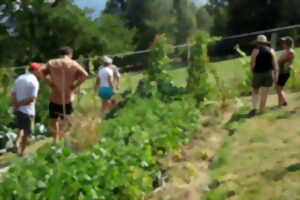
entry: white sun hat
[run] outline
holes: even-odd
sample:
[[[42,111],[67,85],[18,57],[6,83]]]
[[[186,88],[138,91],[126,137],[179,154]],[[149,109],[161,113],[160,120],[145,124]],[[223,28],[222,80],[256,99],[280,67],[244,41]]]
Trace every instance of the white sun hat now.
[[[113,59],[107,56],[103,56],[102,59],[102,61],[106,63],[111,64],[113,63]]]

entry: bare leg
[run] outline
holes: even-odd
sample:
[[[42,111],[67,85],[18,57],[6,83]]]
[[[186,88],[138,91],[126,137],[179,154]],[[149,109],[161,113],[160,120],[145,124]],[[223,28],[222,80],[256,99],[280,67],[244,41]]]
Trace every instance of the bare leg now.
[[[261,98],[260,107],[260,113],[263,113],[264,111],[265,106],[267,101],[268,93],[269,88],[267,87],[263,87],[262,90]]]
[[[110,109],[112,109],[116,106],[117,102],[115,98],[114,100],[113,97],[110,101],[109,105]]]
[[[51,119],[51,128],[52,132],[53,142],[56,143],[58,142],[60,138],[59,137],[59,126],[58,119]]]
[[[102,117],[104,117],[106,111],[109,104],[110,103],[106,100],[102,100],[101,116]]]
[[[253,88],[252,99],[253,109],[256,110],[259,97],[258,95],[259,93],[259,89],[257,88]]]
[[[276,85],[276,89],[278,96],[278,102],[279,106],[285,105],[287,103],[285,95],[283,91],[283,87]]]
[[[65,138],[65,131],[67,130],[68,126],[68,116],[64,116],[66,117],[64,119],[60,119],[59,122],[59,128],[60,126],[59,133],[59,138],[60,140]]]
[[[21,142],[24,134],[24,131],[23,130],[19,130],[18,135],[16,141],[16,153],[18,153]]]
[[[24,134],[22,138],[21,151],[20,156],[24,156],[25,149],[27,145],[29,139],[29,135],[25,134]]]

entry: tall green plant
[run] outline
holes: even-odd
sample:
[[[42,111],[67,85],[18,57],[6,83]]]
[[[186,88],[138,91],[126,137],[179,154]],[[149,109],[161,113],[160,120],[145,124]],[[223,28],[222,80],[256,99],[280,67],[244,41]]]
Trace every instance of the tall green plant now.
[[[151,51],[148,60],[148,66],[144,73],[145,78],[140,81],[137,89],[137,93],[141,96],[145,96],[149,97],[155,93],[159,94],[164,100],[168,100],[181,94],[184,92],[183,88],[179,88],[175,86],[170,75],[167,71],[167,66],[168,68],[170,60],[167,55],[173,50],[169,44],[167,39],[165,35],[162,35],[156,35],[153,43],[151,47]]]
[[[188,74],[187,87],[188,91],[191,95],[195,97],[196,101],[199,103],[205,99],[206,98],[209,92],[210,88],[209,78],[208,80],[209,74],[208,70],[209,66],[209,58],[207,53],[208,49],[208,44],[211,42],[216,41],[217,38],[211,38],[209,34],[207,32],[203,31],[197,31],[193,39],[194,46],[193,46],[191,54],[191,63],[188,70]]]
[[[157,35],[154,40],[154,42],[151,47],[151,50],[150,55],[148,61],[148,67],[146,71],[146,75],[149,82],[153,82],[153,81],[157,83],[157,85],[161,87],[161,85],[172,82],[171,81],[171,76],[166,72],[166,68],[169,64],[170,60],[167,55],[171,52],[170,44],[169,46],[168,41],[165,35],[164,34],[162,35]]]
[[[235,48],[236,52],[242,57],[239,60],[243,69],[245,72],[245,77],[242,81],[239,89],[242,96],[243,95],[247,95],[251,94],[251,90],[252,74],[250,67],[250,61],[247,57],[246,53],[241,50],[238,44],[237,46],[236,44]]]

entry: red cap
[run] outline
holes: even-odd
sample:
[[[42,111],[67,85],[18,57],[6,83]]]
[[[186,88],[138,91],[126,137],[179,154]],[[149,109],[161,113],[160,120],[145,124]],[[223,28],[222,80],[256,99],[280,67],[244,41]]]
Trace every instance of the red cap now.
[[[30,69],[35,70],[41,69],[39,68],[41,67],[39,63],[31,63],[30,65]]]

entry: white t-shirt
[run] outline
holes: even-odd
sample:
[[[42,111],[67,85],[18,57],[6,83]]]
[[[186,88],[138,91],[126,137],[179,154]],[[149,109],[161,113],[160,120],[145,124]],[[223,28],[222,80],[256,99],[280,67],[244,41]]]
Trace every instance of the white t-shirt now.
[[[100,88],[109,88],[111,87],[108,80],[109,80],[110,75],[113,80],[113,70],[111,68],[107,67],[103,67],[102,69],[101,67],[98,73],[98,76],[100,80]]]
[[[16,93],[16,99],[18,102],[33,97],[37,98],[38,94],[39,86],[38,78],[37,80],[36,76],[31,73],[27,73],[18,77],[15,81],[13,87],[12,92]],[[31,104],[24,106],[20,106],[18,109],[18,111],[22,112],[28,115],[34,116],[35,114],[35,102],[32,102]]]

